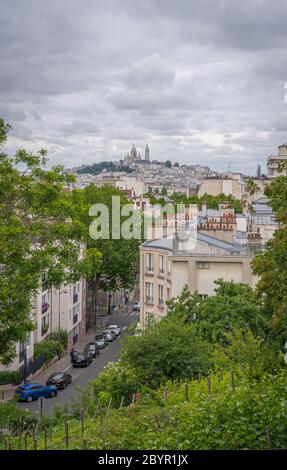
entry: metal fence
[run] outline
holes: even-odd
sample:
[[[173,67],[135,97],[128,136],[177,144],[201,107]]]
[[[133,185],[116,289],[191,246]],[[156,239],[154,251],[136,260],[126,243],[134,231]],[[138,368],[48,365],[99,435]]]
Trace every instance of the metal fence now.
[[[40,356],[35,359],[30,359],[28,362],[26,368],[25,365],[24,365],[20,367],[19,371],[22,381],[26,376],[26,379],[29,375],[33,374],[44,365],[45,361],[45,353],[42,353]]]

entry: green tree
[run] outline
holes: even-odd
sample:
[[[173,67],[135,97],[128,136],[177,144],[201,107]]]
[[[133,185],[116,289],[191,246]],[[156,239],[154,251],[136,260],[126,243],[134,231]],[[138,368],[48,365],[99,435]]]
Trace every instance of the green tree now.
[[[96,321],[97,313],[98,290],[100,289],[106,292],[114,292],[120,288],[127,289],[134,286],[138,269],[138,249],[141,239],[124,239],[121,234],[119,239],[113,239],[112,227],[114,223],[112,209],[112,197],[116,196],[120,197],[120,209],[129,202],[123,193],[118,189],[108,185],[98,188],[94,185],[90,185],[82,190],[74,190],[72,196],[74,203],[77,208],[77,215],[81,223],[85,228],[85,244],[87,248],[87,254],[90,261],[90,271],[87,275],[89,288],[92,293],[90,300],[89,311],[89,322]],[[89,214],[90,207],[95,203],[104,205],[108,208],[109,214],[109,238],[95,240],[90,236],[89,229],[94,217]],[[127,216],[119,216],[120,225],[129,218]],[[97,253],[100,253],[100,264],[98,261]]]
[[[199,373],[205,373],[210,367],[210,345],[199,337],[193,325],[185,324],[177,318],[167,317],[158,322],[152,324],[146,328],[141,336],[127,338],[122,355],[122,360],[131,366],[136,372],[139,378],[139,382],[151,388],[155,388],[167,380],[181,379],[194,377]]]
[[[15,156],[8,156],[5,152],[0,152],[0,309],[1,313],[0,322],[0,362],[7,364],[15,357],[15,343],[26,339],[27,334],[35,328],[30,316],[32,299],[38,290],[43,276],[48,285],[59,285],[66,282],[75,282],[84,272],[84,261],[78,259],[82,241],[82,227],[73,216],[73,210],[69,194],[64,189],[72,179],[66,175],[61,167],[46,168],[47,159],[45,150],[41,150],[37,155],[27,152],[23,149],[19,149]],[[0,120],[0,134],[2,145],[6,140],[8,131],[10,127]]]
[[[166,196],[167,195],[167,191],[166,187],[163,186],[161,190],[161,195]]]
[[[224,345],[228,343],[228,336],[233,330],[233,328],[248,328],[256,335],[264,339],[268,333],[269,320],[262,300],[251,287],[245,284],[224,281],[220,279],[214,282],[217,286],[213,295],[202,300],[198,293],[191,294],[186,286],[179,298],[169,300],[169,314],[177,318],[183,318],[184,321],[194,323],[198,332],[202,337],[212,343],[219,343]]]
[[[251,196],[254,196],[259,189],[259,187],[255,181],[251,179],[248,179],[246,182],[246,189],[247,193]]]
[[[167,168],[171,168],[172,166],[172,164],[170,160],[166,160],[165,163],[165,167]]]
[[[272,239],[268,242],[263,251],[256,255],[253,261],[253,271],[259,278],[256,288],[260,294],[264,296],[266,307],[272,315],[272,323],[273,331],[282,347],[287,338],[287,176],[280,175],[265,187],[265,194],[269,200],[269,204],[275,213],[278,226],[274,234]]]
[[[250,329],[242,329],[234,328],[226,337],[228,341],[227,345],[223,346],[219,344],[215,346],[214,357],[214,361],[217,368],[229,369],[234,369],[239,368],[244,371],[247,376],[258,379],[266,373],[276,373],[280,368],[284,366],[283,353],[280,354],[271,347],[269,343],[255,336]]]

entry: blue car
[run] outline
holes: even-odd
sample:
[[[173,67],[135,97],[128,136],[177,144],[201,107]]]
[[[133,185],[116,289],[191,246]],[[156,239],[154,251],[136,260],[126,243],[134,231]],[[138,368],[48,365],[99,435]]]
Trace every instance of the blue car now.
[[[31,402],[42,397],[46,398],[50,397],[52,398],[56,396],[57,394],[57,387],[53,385],[51,385],[45,386],[40,384],[34,383],[28,383],[30,384],[25,384],[18,387],[15,391],[15,397],[16,397],[20,400]]]

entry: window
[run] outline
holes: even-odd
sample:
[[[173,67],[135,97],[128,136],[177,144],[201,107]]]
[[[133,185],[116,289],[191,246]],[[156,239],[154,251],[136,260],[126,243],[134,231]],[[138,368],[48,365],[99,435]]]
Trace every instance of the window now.
[[[209,262],[197,262],[197,268],[200,269],[209,269]]]
[[[169,258],[168,263],[168,272],[170,275],[171,271],[171,261]]]
[[[159,271],[162,275],[164,272],[164,257],[161,255],[159,255]]]
[[[158,288],[158,303],[159,305],[163,305],[164,303],[164,287],[161,285],[159,285]]]
[[[154,254],[148,253],[146,259],[146,265],[147,271],[152,272],[153,272],[154,268],[153,255]]]
[[[153,302],[153,284],[148,282],[146,284],[146,302]]]

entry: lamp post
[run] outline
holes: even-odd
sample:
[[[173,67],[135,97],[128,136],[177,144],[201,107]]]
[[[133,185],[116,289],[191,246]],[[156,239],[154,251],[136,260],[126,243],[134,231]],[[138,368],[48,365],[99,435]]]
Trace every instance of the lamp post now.
[[[27,339],[25,339],[24,344],[24,372],[23,376],[24,374],[23,381],[25,385],[27,382],[27,377],[26,379],[27,375]]]
[[[67,290],[63,290],[62,292],[60,288],[59,291],[59,303],[58,320],[58,358],[60,361],[61,355],[60,349],[61,343],[61,333],[60,335],[61,329],[61,304],[60,302],[61,298],[61,294],[66,293],[67,293]]]

